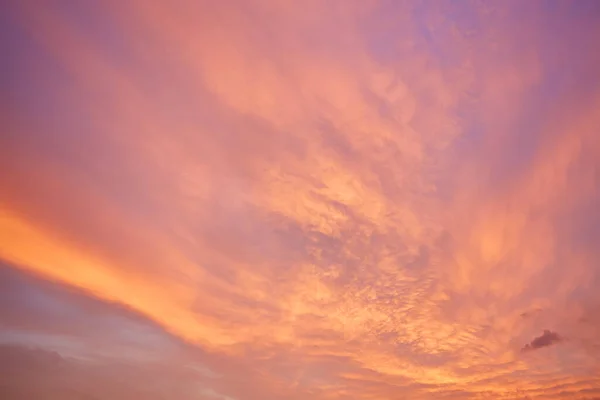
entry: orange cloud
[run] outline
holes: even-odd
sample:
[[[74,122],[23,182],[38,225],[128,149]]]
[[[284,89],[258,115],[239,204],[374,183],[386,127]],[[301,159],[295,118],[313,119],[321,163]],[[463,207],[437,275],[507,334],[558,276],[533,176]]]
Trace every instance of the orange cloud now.
[[[268,1],[158,3],[134,1],[74,7],[11,5],[13,35],[28,39],[17,55],[9,95],[2,98],[2,123],[7,133],[0,136],[0,260],[44,279],[77,288],[92,297],[127,307],[199,349],[240,363],[259,377],[271,398],[392,398],[399,395],[408,398],[589,398],[597,393],[597,321],[593,317],[600,300],[593,290],[600,278],[596,260],[599,140],[597,57],[588,53],[599,33],[591,16],[576,26],[574,17],[560,16],[549,5],[537,3],[520,8],[510,4],[484,5],[309,2],[301,6]],[[564,335],[565,343],[525,353],[518,351],[544,328]],[[578,6],[559,5],[579,15]]]

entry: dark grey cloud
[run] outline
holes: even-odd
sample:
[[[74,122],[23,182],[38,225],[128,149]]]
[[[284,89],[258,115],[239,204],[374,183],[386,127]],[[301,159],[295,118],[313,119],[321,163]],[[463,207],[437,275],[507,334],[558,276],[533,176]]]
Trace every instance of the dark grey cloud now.
[[[179,340],[171,336],[160,327],[137,313],[117,304],[103,302],[75,289],[42,280],[34,276],[15,269],[9,264],[0,262],[0,344],[17,343],[42,346],[41,341],[46,345],[61,343],[61,348],[67,345],[73,350],[85,351],[87,356],[102,354],[106,356],[110,354],[120,357],[125,349],[130,357],[134,354],[160,357],[169,352],[182,351],[183,347]]]
[[[528,351],[550,346],[563,340],[563,339],[558,333],[548,330],[544,330],[542,335],[533,339],[530,343],[526,344],[522,349],[522,351]]]
[[[20,346],[0,345],[0,383],[0,398],[8,400],[44,399],[57,400],[97,400],[110,399],[119,400],[132,399],[161,400],[166,398],[193,399],[206,400],[215,398],[206,386],[202,385],[202,377],[193,371],[164,365],[141,363],[91,363],[62,356],[56,352],[38,348],[31,348]]]

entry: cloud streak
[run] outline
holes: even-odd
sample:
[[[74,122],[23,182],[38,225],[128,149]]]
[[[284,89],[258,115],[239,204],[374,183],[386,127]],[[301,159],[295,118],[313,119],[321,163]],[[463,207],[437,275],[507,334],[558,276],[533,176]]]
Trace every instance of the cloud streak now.
[[[134,365],[137,386],[155,376],[182,383],[180,398],[193,397],[192,378],[166,371],[174,362],[198,363],[220,377],[203,377],[202,397],[230,399],[498,398],[583,399],[599,395],[598,285],[599,158],[600,59],[592,49],[600,36],[597,8],[590,2],[566,3],[345,2],[199,1],[179,1],[168,3],[138,1],[72,5],[51,1],[42,6],[10,1],[2,21],[2,43],[14,55],[2,74],[0,157],[0,258],[10,269],[36,278],[14,281],[2,302],[19,304],[23,313],[0,307],[7,317],[2,336],[26,359],[27,346],[55,352],[95,390],[117,378],[91,372],[90,365]],[[548,330],[525,346],[549,349],[526,354],[519,350],[548,325],[570,339],[554,347],[560,336]],[[103,339],[83,327],[92,321],[115,335]],[[115,360],[89,353],[96,343]],[[150,372],[139,361],[150,358],[156,364]],[[55,288],[48,294],[38,287],[42,281]],[[137,395],[151,399],[163,388]],[[128,345],[133,352],[116,357]],[[62,327],[51,320],[73,321]]]

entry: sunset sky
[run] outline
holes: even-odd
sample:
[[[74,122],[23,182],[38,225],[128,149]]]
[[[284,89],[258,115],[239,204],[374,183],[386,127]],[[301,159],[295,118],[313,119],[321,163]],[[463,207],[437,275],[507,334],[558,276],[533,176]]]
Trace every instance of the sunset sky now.
[[[0,19],[0,398],[8,400],[257,400],[600,399],[600,1],[229,0],[3,0]]]

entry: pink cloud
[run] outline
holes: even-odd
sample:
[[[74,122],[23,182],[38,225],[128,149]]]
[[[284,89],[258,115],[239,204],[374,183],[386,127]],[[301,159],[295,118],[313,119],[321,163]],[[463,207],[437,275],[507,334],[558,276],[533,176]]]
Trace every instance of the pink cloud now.
[[[222,378],[204,377],[196,395],[211,398],[443,398],[590,398],[598,390],[598,260],[599,80],[597,9],[588,2],[568,3],[340,2],[178,1],[171,4],[139,1],[63,6],[58,1],[35,7],[11,1],[0,25],[14,57],[2,77],[0,156],[0,261],[52,286],[51,296],[28,280],[4,285],[2,334],[19,343],[54,351],[77,375],[56,393],[82,384],[89,393],[111,388],[126,364],[136,383],[118,396],[190,395],[195,378],[171,364],[192,361],[205,364]],[[100,374],[73,360],[71,353],[85,354],[114,372]],[[60,376],[36,370],[44,394]],[[525,342],[544,351],[519,352]],[[152,372],[138,360],[153,358]],[[17,349],[18,357],[30,358],[30,350]],[[66,287],[77,295],[59,294]],[[156,379],[155,390],[144,384]]]

